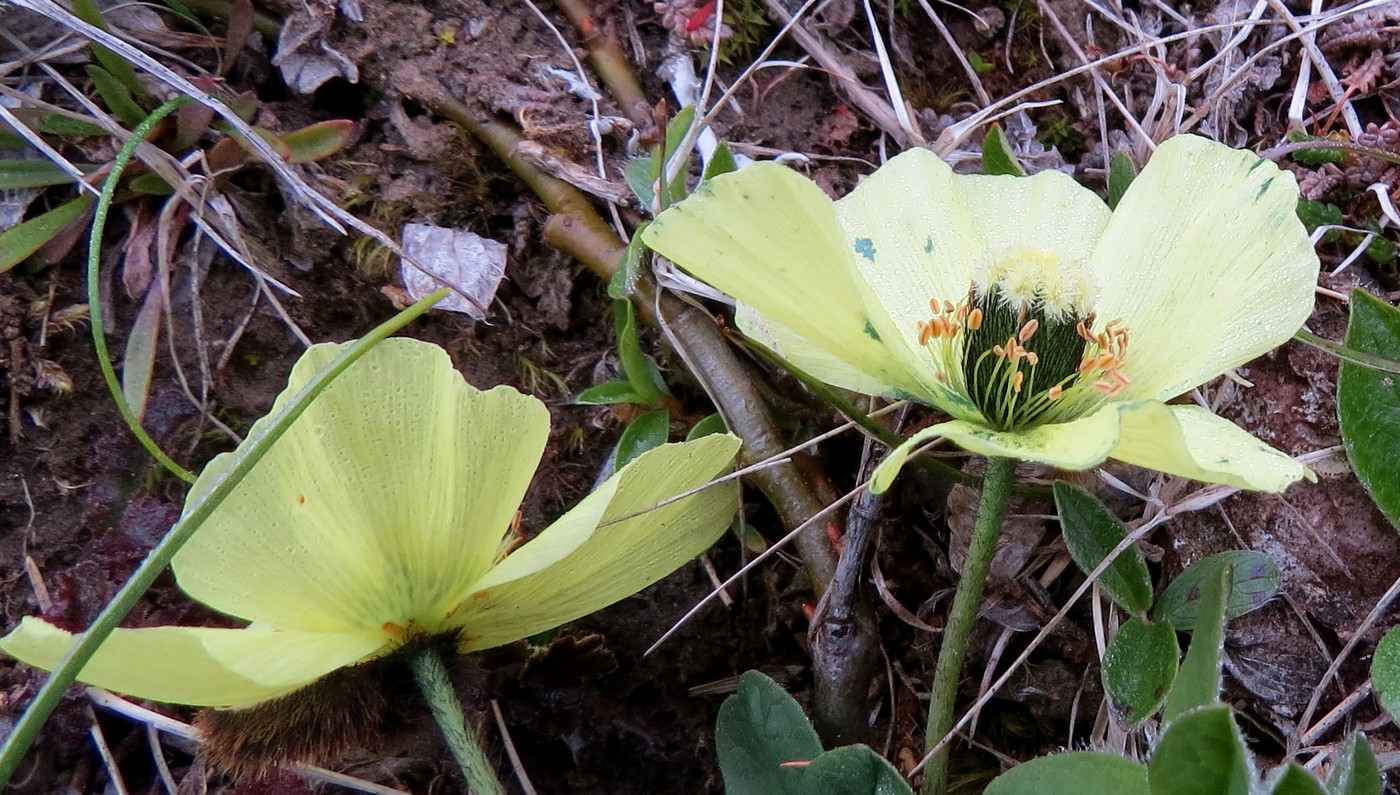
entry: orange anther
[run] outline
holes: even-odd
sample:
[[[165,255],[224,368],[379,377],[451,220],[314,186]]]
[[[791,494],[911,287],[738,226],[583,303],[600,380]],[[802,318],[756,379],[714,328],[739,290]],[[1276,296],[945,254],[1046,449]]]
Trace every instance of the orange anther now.
[[[1013,392],[1018,393],[1021,391],[1024,381],[1025,372],[1017,371],[1012,380],[1012,386]]]
[[[1022,326],[1017,336],[1019,341],[1023,343],[1028,341],[1034,336],[1040,325],[1038,319],[1033,318]]]
[[[933,336],[932,331],[932,325],[923,321],[918,321],[918,337],[920,346],[926,346],[931,340]]]
[[[1105,372],[1105,376],[1117,382],[1121,386],[1125,386],[1130,383],[1130,379],[1118,369],[1113,369]]]
[[[943,304],[944,312],[946,314],[953,314],[956,310],[956,306],[950,301],[945,300]]]
[[[983,311],[979,308],[974,308],[969,313],[966,320],[966,325],[969,331],[976,331],[981,328],[984,316]]]
[[[1052,402],[1059,400],[1062,396],[1063,390],[1061,386],[1057,385],[1048,390],[1046,394],[1047,399]]]
[[[941,306],[939,300],[935,298],[930,298],[929,303],[930,311],[938,315],[941,311]]]
[[[1031,351],[1027,351],[1025,355],[1029,365],[1034,366],[1038,365],[1039,360],[1038,356],[1035,352]]]

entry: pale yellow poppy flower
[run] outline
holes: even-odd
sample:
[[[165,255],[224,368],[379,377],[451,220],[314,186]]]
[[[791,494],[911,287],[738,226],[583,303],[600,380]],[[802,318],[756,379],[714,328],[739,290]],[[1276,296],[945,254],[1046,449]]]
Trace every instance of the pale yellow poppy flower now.
[[[470,387],[438,346],[407,339],[388,339],[372,349],[323,391],[174,558],[172,569],[182,590],[215,610],[249,621],[247,628],[162,627],[116,630],[84,668],[80,680],[114,691],[166,703],[241,708],[293,692],[340,668],[377,659],[418,638],[454,636],[461,652],[485,649],[530,636],[601,609],[655,582],[706,550],[728,526],[739,502],[736,483],[720,484],[651,511],[657,504],[704,485],[729,467],[740,441],[728,434],[661,446],[637,457],[554,523],[503,559],[499,555],[546,444],[550,418],[543,403],[505,386],[483,391]],[[36,667],[52,668],[74,643],[74,636],[32,616],[0,642],[0,650]],[[297,363],[272,415],[336,356],[343,346],[324,344],[311,347]],[[194,485],[190,499],[212,488],[238,458],[237,451],[214,458]],[[255,438],[267,418],[249,432]]]
[[[1069,470],[1088,470],[1111,458],[1182,477],[1262,491],[1280,491],[1312,472],[1226,420],[1198,407],[1164,403],[1284,343],[1311,314],[1318,261],[1295,210],[1299,195],[1293,176],[1255,155],[1194,136],[1176,136],[1161,145],[1113,212],[1092,192],[1057,171],[1027,177],[958,175],[931,152],[917,148],[898,155],[837,202],[811,181],[778,164],[758,164],[706,181],[695,194],[660,215],[643,233],[645,244],[739,301],[739,328],[819,379],[855,391],[912,399],[941,409],[953,418],[916,433],[892,453],[875,475],[874,490],[885,490],[914,447],[941,436],[974,453],[1033,461]]]

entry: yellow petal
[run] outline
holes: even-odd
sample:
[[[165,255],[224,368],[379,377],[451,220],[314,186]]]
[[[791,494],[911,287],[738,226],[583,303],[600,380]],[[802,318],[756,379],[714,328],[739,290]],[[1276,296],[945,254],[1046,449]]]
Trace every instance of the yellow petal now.
[[[698,278],[731,295],[827,354],[861,371],[873,381],[892,385],[912,395],[923,392],[904,362],[882,342],[880,328],[889,326],[877,306],[867,306],[850,268],[851,255],[844,245],[834,203],[812,182],[781,165],[760,162],[704,182],[692,196],[658,216],[641,234],[645,243]]]
[[[174,559],[173,567],[183,590],[221,611],[271,626],[315,632],[379,632],[386,622],[402,626],[413,620],[430,632],[487,568],[533,474],[548,434],[548,412],[539,401],[502,386],[485,392],[469,387],[439,347],[403,338],[385,340],[348,369],[322,393]],[[343,348],[337,345],[317,345],[308,350],[293,370],[288,387],[275,402],[273,415]],[[191,492],[191,499],[210,488],[236,461],[237,451],[211,462]],[[268,422],[266,418],[253,426],[250,439]]]
[[[726,471],[740,444],[735,437],[725,434],[659,447],[640,455],[562,518],[492,569],[453,619],[463,627],[462,651],[490,648],[536,634],[606,607],[665,577],[712,545],[728,526],[738,506],[738,490],[734,481],[714,486],[682,500],[650,511],[656,504],[704,484]]]
[[[102,644],[80,673],[80,681],[127,695],[169,703],[221,707],[244,706],[288,693],[342,666],[352,664],[374,653],[384,641],[376,637],[242,629],[160,627],[141,629],[118,629]],[[0,641],[0,650],[34,667],[51,670],[77,641],[75,636],[34,617],[26,617],[17,629]]]
[[[985,243],[989,256],[996,256],[999,250],[1032,249],[1053,253],[1065,262],[1083,266],[1111,218],[1110,210],[1097,195],[1059,171],[1042,171],[1028,177],[1001,175],[967,175],[958,177],[958,189],[966,204],[968,213]]]
[[[1165,404],[1149,401],[1125,409],[1122,413],[1121,437],[1110,457],[1139,466],[1202,482],[1222,484],[1246,490],[1280,492],[1301,479],[1315,480],[1315,473],[1288,456],[1268,446],[1235,424],[1198,406]]]
[[[900,390],[857,369],[850,364],[831,355],[780,324],[762,317],[749,306],[741,303],[735,307],[735,324],[744,335],[775,352],[789,363],[807,374],[828,384],[864,394],[894,396],[903,396]]]
[[[1287,341],[1310,315],[1319,262],[1296,212],[1298,192],[1293,175],[1250,153],[1190,135],[1173,137],[1161,145],[1118,205],[1089,263],[1099,286],[1098,321],[1121,318],[1129,329],[1131,343],[1125,372],[1132,380],[1122,399],[1166,399],[1184,392]]]
[[[1067,423],[1038,426],[1019,431],[997,431],[981,424],[958,420],[942,423],[919,431],[893,450],[873,473],[871,492],[881,493],[887,490],[913,450],[932,439],[942,437],[969,451],[986,456],[997,456],[1041,463],[1062,469],[1077,471],[1089,469],[1102,463],[1119,441],[1119,406],[1109,405],[1083,418]]]

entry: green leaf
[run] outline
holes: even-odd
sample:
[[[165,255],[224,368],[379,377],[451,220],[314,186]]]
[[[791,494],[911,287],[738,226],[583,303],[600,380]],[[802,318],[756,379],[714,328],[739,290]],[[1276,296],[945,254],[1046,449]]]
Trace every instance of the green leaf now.
[[[1382,789],[1381,773],[1373,752],[1364,735],[1357,732],[1348,738],[1337,755],[1333,756],[1333,766],[1327,781],[1327,795],[1381,795]]]
[[[1322,148],[1302,149],[1291,153],[1291,157],[1297,162],[1307,165],[1318,165],[1341,162],[1344,158],[1346,153],[1340,149]],[[1327,138],[1309,135],[1300,131],[1292,131],[1285,137],[1289,142],[1318,141],[1331,141]]]
[[[1069,752],[1037,758],[1011,769],[994,780],[984,791],[984,795],[1085,795],[1089,793],[1108,795],[1149,795],[1147,767],[1138,762],[1115,754],[1096,752]]]
[[[648,250],[642,240],[642,233],[651,222],[646,220],[634,232],[625,250],[620,263],[608,282],[607,291],[610,298],[617,299],[626,299],[632,295],[641,272],[643,257]]]
[[[728,429],[723,417],[718,413],[712,413],[695,424],[687,434],[686,441],[690,441],[710,435],[726,433]]]
[[[131,179],[127,187],[134,191],[145,195],[166,196],[173,195],[174,189],[163,177],[153,172],[147,172],[136,176]]]
[[[1230,567],[1218,571],[1215,577],[1204,581],[1198,603],[1197,620],[1186,656],[1164,707],[1163,721],[1169,724],[1193,709],[1214,704],[1218,700],[1221,684],[1221,654],[1223,647],[1227,590],[1232,576]]]
[[[642,351],[635,315],[635,309],[629,300],[614,301],[615,329],[619,358],[624,372],[637,395],[643,399],[637,402],[644,405],[659,405],[662,397],[671,394],[655,362]]]
[[[652,212],[655,199],[655,169],[654,165],[655,159],[652,155],[627,161],[623,172],[624,180],[635,196],[641,208],[648,213]],[[634,235],[635,240],[640,235]]]
[[[356,130],[355,122],[347,120],[329,120],[310,125],[279,137],[288,154],[288,162],[298,164],[316,161],[342,152],[348,145]]]
[[[37,129],[43,133],[68,137],[90,137],[107,136],[109,132],[100,126],[64,115],[56,113],[44,113],[37,118]]]
[[[691,156],[691,152],[677,152],[695,117],[695,108],[692,104],[678,112],[667,125],[665,141],[664,157],[653,157],[652,182],[665,178],[659,165],[664,161],[670,162],[680,158],[680,168],[675,171],[677,175],[674,182],[664,185],[660,210],[663,210],[679,201],[686,196],[686,177],[688,173]]]
[[[157,281],[153,281],[151,286],[147,289],[140,309],[132,327],[125,346],[122,368],[122,390],[124,399],[138,423],[143,418],[153,372],[163,313],[164,294]]]
[[[1400,722],[1400,627],[1390,629],[1379,643],[1373,656],[1371,674],[1373,687],[1382,706],[1395,722]]]
[[[49,160],[18,159],[20,160],[0,160],[0,190],[35,188],[74,183],[75,179],[68,172]],[[96,167],[89,164],[75,164],[85,173],[92,173]]]
[[[1273,795],[1327,795],[1321,783],[1310,773],[1296,762],[1290,762],[1282,771],[1275,780],[1269,792]]]
[[[66,229],[69,225],[82,219],[95,201],[92,195],[84,193],[60,206],[22,223],[0,234],[0,273],[7,271],[28,257]]]
[[[623,432],[618,441],[615,467],[619,470],[638,456],[647,451],[665,444],[669,438],[670,415],[667,409],[656,409],[642,414],[632,421]]]
[[[1226,599],[1226,617],[1232,619],[1261,607],[1278,593],[1280,586],[1280,576],[1277,568],[1265,554],[1249,551],[1227,551],[1206,558],[1189,567],[1170,583],[1157,600],[1154,615],[1170,622],[1179,630],[1190,631],[1197,621],[1198,603],[1203,588],[1222,568],[1232,568],[1232,577]]]
[[[1338,411],[1341,433],[1348,458],[1355,473],[1381,511],[1391,523],[1400,529],[1400,478],[1396,477],[1395,463],[1400,457],[1400,384],[1396,376],[1343,362],[1341,366],[1338,387]],[[1400,359],[1400,311],[1359,289],[1351,292],[1351,311],[1345,343],[1348,348],[1391,359]]]
[[[1343,224],[1344,220],[1343,213],[1337,205],[1318,201],[1300,200],[1297,207],[1297,215],[1309,233],[1322,226],[1334,226]],[[1339,235],[1339,230],[1331,230],[1324,235],[1323,239],[1329,243]]]
[[[1148,765],[1148,779],[1152,795],[1248,795],[1252,777],[1248,753],[1228,707],[1222,705],[1203,708],[1182,717],[1170,726],[1161,738]]]
[[[736,694],[725,700],[720,709],[716,725],[716,749],[727,795],[783,795],[797,792],[794,786],[801,778],[801,770],[781,767],[784,763],[813,760],[823,752],[818,736],[796,701],[770,678],[756,671],[748,671],[741,676]]]
[[[1138,619],[1130,619],[1121,626],[1107,645],[1102,664],[1102,682],[1114,717],[1123,728],[1131,730],[1156,712],[1166,699],[1176,676],[1180,652],[1175,629],[1165,621],[1150,625]]]
[[[727,173],[738,170],[738,165],[729,146],[726,142],[720,141],[704,170],[702,181]]]
[[[89,47],[94,57],[108,75],[117,81],[131,95],[145,99],[150,98],[150,94],[138,78],[134,67],[123,58],[104,46],[90,41]],[[93,0],[73,0],[73,11],[75,15],[92,25],[110,33],[112,29]],[[147,115],[143,112],[136,122],[127,122],[138,125]],[[117,111],[109,105],[109,110]]]
[[[769,547],[767,540],[754,528],[737,516],[729,529],[751,555],[757,555],[767,551]]]
[[[983,173],[989,175],[1025,176],[1024,170],[1017,160],[1009,142],[999,124],[993,124],[984,136],[982,147]]]
[[[1114,153],[1110,159],[1107,187],[1107,204],[1111,210],[1115,209],[1127,191],[1136,174],[1135,166],[1131,158],[1126,152],[1119,151]]]
[[[107,108],[117,119],[130,126],[136,126],[145,120],[148,114],[133,98],[130,89],[108,71],[97,65],[87,65],[86,71]]]
[[[912,795],[912,790],[889,762],[864,745],[847,746],[823,753],[818,737],[796,701],[767,676],[751,670],[740,677],[738,691],[722,705],[716,727],[716,746],[727,795]]]
[[[578,395],[574,402],[581,405],[600,405],[635,404],[644,402],[636,393],[629,381],[608,381],[594,386],[584,390]]]
[[[1102,502],[1089,492],[1062,481],[1056,481],[1053,488],[1065,542],[1073,559],[1086,574],[1098,566],[1126,535],[1122,523]],[[1125,550],[1100,576],[1099,585],[1124,609],[1136,615],[1145,615],[1152,605],[1153,589],[1150,575],[1140,549],[1135,545]]]

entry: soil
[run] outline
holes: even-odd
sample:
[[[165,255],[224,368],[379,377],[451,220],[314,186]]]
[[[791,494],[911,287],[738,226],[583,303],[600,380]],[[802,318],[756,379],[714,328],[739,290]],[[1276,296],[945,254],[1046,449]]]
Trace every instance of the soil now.
[[[227,72],[231,89],[257,93],[260,125],[283,132],[330,118],[356,121],[356,137],[342,153],[304,168],[314,185],[391,235],[409,221],[465,228],[509,245],[507,274],[484,322],[449,314],[428,314],[404,333],[442,345],[474,386],[512,385],[547,402],[554,422],[549,449],[522,511],[523,530],[534,533],[589,491],[627,420],[628,410],[575,405],[579,391],[618,375],[610,300],[600,279],[540,241],[547,210],[490,150],[402,95],[406,83],[431,78],[478,112],[511,121],[566,160],[592,167],[594,146],[584,125],[593,107],[545,69],[575,70],[553,33],[524,5],[465,0],[362,3],[363,23],[337,16],[327,3],[267,8],[325,20],[322,42],[358,67],[358,82],[337,78],[302,96],[283,83],[263,46],[245,48]],[[763,669],[805,702],[811,682],[806,618],[814,600],[802,566],[779,557],[733,589],[733,605],[709,608],[650,657],[642,652],[713,587],[702,568],[693,564],[639,595],[539,640],[463,662],[458,688],[494,738],[491,706],[498,706],[523,767],[540,792],[605,793],[722,792],[713,739],[714,716],[741,671]],[[34,613],[76,630],[86,626],[179,515],[183,485],[156,466],[126,428],[105,388],[84,320],[83,271],[76,255],[0,274],[0,602],[5,628]],[[259,269],[290,289],[274,293],[284,317],[244,267],[182,239],[143,425],[182,464],[195,470],[268,409],[306,340],[350,340],[394,314],[396,277],[383,250],[331,231],[284,195],[266,171],[248,167],[226,183]],[[1282,571],[1284,598],[1229,625],[1227,697],[1247,718],[1247,733],[1262,759],[1276,758],[1328,665],[1400,571],[1400,539],[1338,456],[1316,464],[1322,482],[1277,496],[1238,495],[1165,523],[1151,538],[1157,583],[1214,551],[1248,548],[1266,552]],[[881,510],[876,564],[884,581],[880,619],[885,661],[871,687],[871,745],[904,767],[917,759],[925,692],[938,642],[924,625],[941,626],[976,502],[969,490],[913,473]],[[1082,605],[979,718],[977,749],[960,752],[954,769],[959,792],[978,792],[1007,759],[1024,760],[1090,734],[1102,699],[1092,617]],[[824,72],[764,70],[717,120],[718,133],[748,152],[798,151],[813,155],[812,177],[840,194],[881,158],[881,130]],[[1042,582],[1048,563],[1065,557],[1050,503],[1029,499],[1014,506],[967,666],[969,698],[987,665],[1004,667],[1083,579],[1073,566]],[[1253,389],[1222,379],[1205,391],[1221,413],[1292,455],[1338,445],[1335,361],[1293,342],[1239,371]],[[109,792],[115,772],[95,753],[89,730],[98,725],[128,792],[162,790],[145,728],[99,709],[75,688],[10,787],[14,793]],[[945,16],[952,35],[985,64],[984,88],[999,98],[1048,77],[1073,58],[1040,10],[1015,2],[971,5],[988,27],[959,12]],[[894,2],[889,49],[928,139],[976,107],[971,83],[915,4]],[[325,764],[365,780],[413,792],[462,792],[432,724],[413,721]],[[1020,152],[1039,166],[1067,165],[1090,186],[1103,186],[1102,137],[1127,142],[1119,121],[1103,132],[1082,98],[1091,85],[1082,78],[1031,95],[1069,103],[1032,114],[1037,133]],[[1297,47],[1277,49],[1211,110],[1212,135],[1235,145],[1281,140],[1297,65]],[[649,3],[620,0],[593,4],[606,30],[619,30],[649,100],[670,96],[652,70],[675,44]],[[102,279],[107,335],[118,363],[138,324],[141,299],[119,265],[137,219],[114,212]],[[205,770],[189,751],[166,743],[158,752],[186,792],[297,793],[309,786],[290,773],[237,782]],[[819,26],[859,78],[878,87],[880,73],[858,3],[827,3]],[[141,602],[126,626],[227,622],[181,596],[167,575]],[[1399,45],[1392,23],[1319,40],[1335,63],[1359,66],[1372,49]],[[1363,120],[1394,132],[1396,64],[1383,62],[1384,77],[1353,93]],[[1365,680],[1376,639],[1400,617],[1387,610],[1324,695],[1324,711]],[[677,388],[682,417],[703,417],[709,404],[653,330],[642,339]],[[0,661],[0,736],[43,680],[32,670]],[[1395,265],[1362,260],[1323,286],[1385,293],[1398,287]],[[793,438],[834,415],[774,373]],[[1394,177],[1297,167],[1309,198],[1329,198],[1352,183]],[[1400,750],[1400,734],[1368,699],[1345,725],[1367,729],[1379,755]],[[860,443],[840,438],[820,449],[827,473],[835,483],[853,482]],[[1156,54],[1176,74],[1215,54],[1219,39],[1206,34]],[[1345,336],[1346,307],[1323,298],[1309,328],[1330,340]],[[1151,93],[1153,67],[1142,58],[1112,63],[1114,83]],[[757,492],[747,493],[747,520],[770,540],[787,532]],[[1069,31],[1079,45],[1109,53],[1131,42],[1101,24],[1094,42],[1081,22]],[[728,537],[708,557],[720,575],[737,570],[749,553]],[[615,183],[628,152],[625,123],[601,141]],[[730,80],[758,53],[735,44],[718,73]],[[1148,474],[1119,467],[1112,473],[1140,490],[1154,485]],[[1323,243],[1324,272],[1335,268],[1351,247]],[[572,43],[578,33],[552,5],[543,12]],[[1157,494],[1170,503],[1196,486],[1170,481]],[[735,33],[767,39],[777,28],[750,22]],[[1354,227],[1367,218],[1355,198],[1340,202]],[[1057,1],[1061,19],[1083,20],[1083,6]],[[773,57],[796,60],[803,50],[785,42]],[[763,3],[730,1],[760,20]],[[630,115],[603,96],[602,116]],[[213,52],[191,48],[183,55],[203,65]],[[1256,50],[1276,34],[1262,31],[1247,41]],[[1140,12],[1160,26],[1164,15],[1147,6]],[[58,64],[78,81],[81,66]]]

